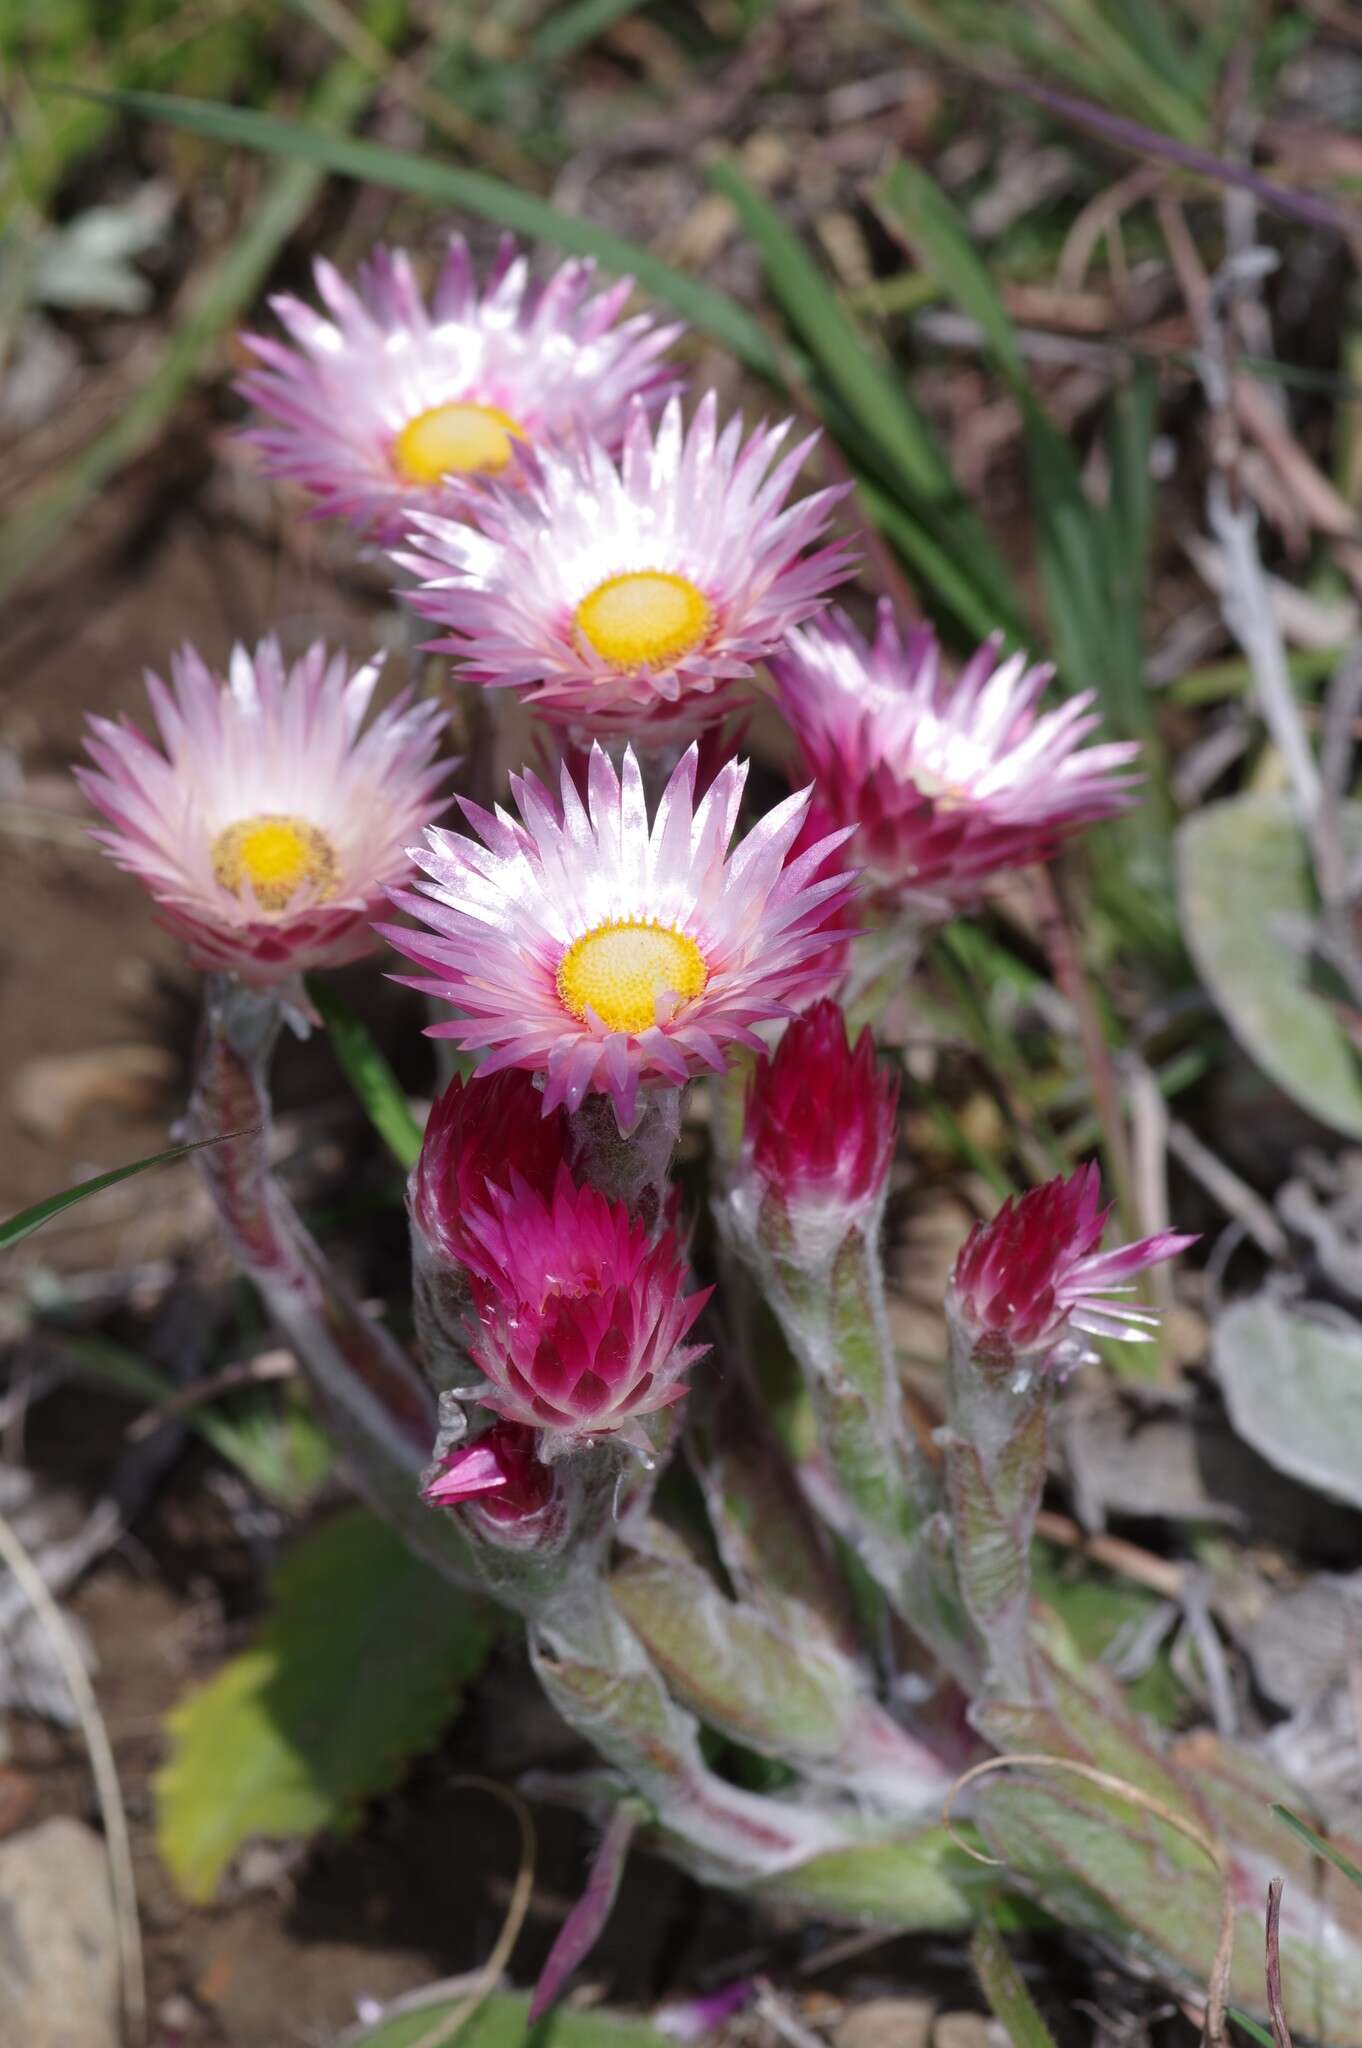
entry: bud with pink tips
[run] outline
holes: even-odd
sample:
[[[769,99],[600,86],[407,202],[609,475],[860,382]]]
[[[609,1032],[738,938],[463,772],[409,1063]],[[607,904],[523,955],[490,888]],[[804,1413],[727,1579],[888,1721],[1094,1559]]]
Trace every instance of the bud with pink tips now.
[[[778,1194],[789,1208],[835,1211],[846,1217],[878,1207],[884,1195],[895,1138],[898,1078],[878,1065],[873,1038],[866,1027],[852,1046],[844,1014],[836,1003],[823,998],[789,1025],[774,1053],[758,1063],[749,1088],[746,1133],[751,1170],[765,1189]]]
[[[444,1453],[422,1488],[422,1496],[431,1506],[452,1509],[476,1508],[477,1513],[500,1527],[525,1522],[542,1515],[552,1499],[554,1487],[553,1471],[538,1458],[535,1432],[521,1423],[498,1421],[472,1443],[461,1443]]]
[[[1130,1341],[1149,1341],[1160,1318],[1156,1309],[1119,1300],[1135,1275],[1195,1244],[1195,1237],[1167,1230],[1105,1253],[1098,1249],[1112,1209],[1102,1204],[1099,1168],[1093,1163],[1006,1201],[990,1223],[975,1225],[955,1264],[950,1307],[969,1333],[980,1362],[1039,1357],[1058,1365],[1072,1365],[1083,1353],[1072,1332]]]
[[[1076,829],[1130,806],[1138,746],[1129,742],[1082,745],[1098,724],[1089,690],[1044,713],[1038,707],[1053,670],[1018,653],[1000,661],[1001,635],[991,635],[953,678],[946,671],[931,627],[902,630],[887,598],[880,603],[876,636],[868,644],[845,616],[835,610],[791,635],[771,664],[782,709],[794,733],[803,767],[836,823],[856,828],[850,852],[866,869],[866,886],[881,904],[934,920],[975,904],[991,877],[1050,857]]]
[[[601,1436],[618,1435],[647,1451],[637,1421],[683,1398],[686,1372],[708,1347],[685,1342],[710,1293],[684,1294],[686,1268],[675,1232],[668,1227],[654,1243],[645,1225],[591,1187],[578,1187],[564,1165],[547,1199],[515,1175],[510,1190],[490,1189],[490,1206],[470,1220],[479,1246],[470,1279],[475,1322],[470,1353],[486,1378],[479,1399],[501,1417],[542,1431],[546,1456]]]

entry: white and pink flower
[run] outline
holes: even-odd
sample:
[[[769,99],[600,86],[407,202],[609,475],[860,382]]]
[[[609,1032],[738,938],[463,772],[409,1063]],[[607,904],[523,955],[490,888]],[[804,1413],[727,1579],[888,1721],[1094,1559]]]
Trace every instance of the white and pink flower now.
[[[822,871],[843,833],[821,840],[791,862],[787,858],[808,806],[808,791],[782,801],[729,853],[747,769],[730,761],[695,804],[696,748],[686,751],[649,819],[638,762],[628,748],[618,773],[599,746],[591,754],[585,803],[564,768],[558,802],[533,774],[511,779],[521,818],[462,803],[481,840],[437,829],[411,855],[426,877],[392,899],[429,929],[387,927],[384,934],[425,971],[413,983],[460,1013],[432,1030],[481,1055],[481,1073],[516,1065],[544,1075],[543,1109],[577,1108],[591,1090],[612,1096],[622,1129],[634,1126],[643,1083],[681,1084],[703,1067],[721,1071],[734,1041],[763,1049],[755,1025],[790,1013],[826,982],[829,927],[855,887],[853,874]]]
[[[1000,635],[987,639],[954,678],[944,669],[935,635],[927,625],[902,632],[888,600],[881,601],[875,638],[869,645],[846,617],[836,611],[790,637],[787,649],[770,662],[782,709],[795,735],[804,772],[814,777],[818,799],[838,824],[855,827],[851,853],[866,867],[866,885],[886,906],[907,905],[928,916],[942,916],[975,903],[991,876],[1048,858],[1075,829],[1125,809],[1133,800],[1136,743],[1082,744],[1098,724],[1091,692],[1081,692],[1046,713],[1038,705],[1053,670],[1016,654],[1000,662]]]
[[[527,259],[507,235],[480,293],[464,239],[454,236],[427,305],[406,251],[374,250],[353,289],[324,258],[315,265],[316,286],[330,318],[290,294],[270,301],[294,345],[250,333],[242,338],[259,363],[240,382],[241,391],[269,420],[246,435],[262,450],[268,474],[298,483],[316,499],[318,516],[338,516],[381,541],[398,539],[413,508],[461,514],[461,480],[508,470],[517,447],[541,448],[582,432],[617,448],[631,399],[657,403],[678,381],[659,358],[681,330],[642,315],[620,318],[633,284],[627,277],[590,297],[595,272],[590,261],[570,260],[539,288],[531,284]]]
[[[318,642],[289,668],[276,641],[267,638],[254,652],[234,649],[226,678],[215,675],[191,646],[173,659],[171,686],[149,674],[147,684],[161,745],[132,723],[91,716],[87,749],[95,765],[75,771],[86,794],[112,826],[96,834],[117,864],[135,874],[152,895],[160,920],[188,942],[196,965],[261,985],[288,982],[307,969],[349,961],[375,949],[372,917],[387,891],[408,872],[407,840],[443,808],[435,793],[452,765],[434,758],[446,715],[435,702],[414,703],[406,692],[365,724],[380,670],[376,662],[355,670]]]
[[[846,546],[823,538],[840,486],[785,503],[816,435],[777,459],[791,423],[759,428],[744,442],[738,417],[718,429],[716,400],[710,392],[686,429],[678,400],[669,400],[655,437],[642,406],[632,407],[619,465],[599,439],[536,453],[523,489],[485,488],[474,504],[476,525],[420,514],[397,560],[420,581],[409,602],[448,632],[432,644],[461,658],[465,677],[488,688],[512,688],[543,717],[590,735],[624,734],[653,747],[689,738],[742,703],[756,663],[768,657],[854,566]]]

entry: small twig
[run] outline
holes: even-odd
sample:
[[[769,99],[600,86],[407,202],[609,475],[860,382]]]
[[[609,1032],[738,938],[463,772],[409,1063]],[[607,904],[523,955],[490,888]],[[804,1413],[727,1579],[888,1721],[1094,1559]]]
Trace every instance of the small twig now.
[[[1290,1256],[1290,1241],[1272,1209],[1239,1175],[1214,1153],[1180,1119],[1171,1120],[1166,1138],[1169,1151],[1229,1215],[1234,1218],[1265,1254],[1274,1261],[1285,1262]]]
[[[525,1801],[508,1787],[480,1776],[468,1775],[454,1779],[451,1789],[479,1789],[499,1799],[515,1817],[520,1833],[520,1857],[515,1884],[499,1936],[479,1974],[473,1990],[454,2011],[440,2020],[414,2043],[412,2048],[448,2048],[468,2021],[496,1987],[523,1928],[533,1890],[537,1848],[533,1818]]]
[[[1282,2001],[1279,1938],[1279,1926],[1283,1879],[1276,1877],[1268,1885],[1265,1937],[1265,1967],[1266,1995],[1270,2024],[1275,2048],[1294,2048]]]
[[[1043,1539],[1079,1552],[1095,1563],[1181,1605],[1186,1583],[1185,1569],[1176,1562],[1159,1557],[1124,1539],[1101,1533],[1089,1534],[1070,1518],[1052,1510],[1042,1510],[1037,1516],[1036,1533]]]
[[[103,1824],[118,1933],[123,2004],[129,2048],[144,2048],[147,2036],[146,1996],[135,1878],[128,1828],[113,1752],[94,1691],[69,1627],[36,1566],[8,1521],[0,1514],[0,1556],[29,1601],[44,1630],[71,1694],[89,1755]]]
[[[276,1348],[261,1353],[249,1360],[235,1362],[217,1372],[176,1391],[137,1417],[125,1431],[128,1441],[141,1441],[165,1422],[245,1386],[270,1383],[294,1376],[298,1371],[297,1359],[289,1349]]]
[[[955,1799],[966,1786],[989,1773],[1026,1767],[1073,1774],[1153,1815],[1197,1846],[1211,1861],[1221,1882],[1221,1911],[1216,1951],[1208,1981],[1203,2041],[1207,2048],[1222,2048],[1227,2039],[1225,2022],[1234,1933],[1234,1902],[1231,1866],[1223,1848],[1201,1828],[1140,1787],[1092,1765],[1050,1753],[1021,1752],[988,1758],[960,1775],[948,1791],[941,1810],[941,1823],[962,1851],[978,1863],[1003,1868],[1006,1861],[978,1849],[958,1832],[952,1817]]]

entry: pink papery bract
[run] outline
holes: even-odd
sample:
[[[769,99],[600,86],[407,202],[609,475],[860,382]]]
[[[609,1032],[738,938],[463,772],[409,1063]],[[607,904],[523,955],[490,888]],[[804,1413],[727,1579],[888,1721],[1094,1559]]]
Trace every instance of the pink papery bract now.
[[[446,713],[435,702],[414,702],[406,691],[365,724],[380,669],[375,661],[350,674],[347,659],[317,643],[288,668],[276,640],[266,638],[253,653],[234,648],[225,680],[214,674],[191,646],[172,659],[172,686],[149,674],[147,686],[161,742],[159,748],[135,724],[90,716],[86,747],[95,765],[74,771],[86,795],[113,826],[96,834],[117,864],[136,875],[154,899],[159,919],[188,942],[196,966],[212,971],[233,971],[253,985],[280,984],[309,969],[346,962],[374,950],[373,915],[388,890],[410,871],[405,845],[443,806],[434,793],[454,764],[434,760]],[[215,872],[215,849],[228,829],[276,814],[298,822],[323,838],[331,860],[324,880],[304,879],[279,906],[262,906],[250,882],[228,887]]]
[[[433,1476],[422,1486],[422,1496],[431,1506],[456,1508],[475,1503],[479,1511],[498,1523],[514,1523],[539,1513],[547,1506],[553,1492],[553,1473],[537,1456],[537,1431],[518,1422],[499,1421],[471,1443],[458,1445],[445,1454]]]
[[[385,935],[427,972],[413,984],[462,1013],[432,1030],[482,1054],[482,1073],[513,1065],[544,1074],[544,1113],[563,1103],[575,1110],[591,1090],[611,1095],[624,1130],[634,1124],[641,1084],[682,1084],[702,1067],[723,1071],[727,1048],[737,1041],[762,1050],[754,1025],[789,1013],[826,984],[827,929],[855,887],[851,874],[821,872],[844,833],[818,842],[795,860],[787,858],[808,804],[808,791],[790,797],[761,819],[728,855],[748,767],[730,761],[695,804],[696,748],[678,762],[650,821],[638,762],[628,748],[619,773],[599,747],[591,753],[586,804],[564,769],[557,802],[533,774],[511,779],[521,819],[462,803],[482,841],[436,829],[411,855],[427,878],[392,900],[431,928],[384,927]],[[638,1030],[610,1029],[592,1012],[576,1016],[559,993],[559,968],[577,940],[621,922],[663,926],[693,943],[705,964],[705,987],[686,1000],[659,994],[652,1024]]]
[[[869,1027],[862,1031],[854,1047],[849,1044],[845,1017],[837,1003],[824,999],[790,1023],[774,1053],[758,1064],[749,1087],[744,1137],[753,1169],[767,1188],[780,1194],[789,1208],[812,1204],[857,1213],[877,1204],[886,1184],[895,1139],[898,1079],[878,1065]]]
[[[1016,654],[1000,662],[1001,635],[988,638],[953,679],[944,670],[935,634],[924,625],[903,633],[888,600],[881,600],[875,639],[869,644],[837,610],[791,636],[786,650],[770,662],[782,709],[794,732],[804,769],[815,779],[817,797],[838,824],[855,826],[854,855],[865,866],[867,886],[888,904],[906,903],[935,918],[976,902],[991,876],[1048,858],[1063,839],[1081,826],[1119,812],[1133,802],[1135,743],[1081,744],[1097,726],[1092,691],[1077,694],[1047,713],[1037,708],[1053,670]]]
[[[454,235],[427,306],[406,251],[375,249],[353,289],[324,258],[315,263],[316,288],[331,318],[287,293],[270,302],[295,345],[248,333],[243,339],[260,364],[239,382],[241,391],[271,422],[246,434],[262,450],[268,474],[296,482],[316,498],[318,516],[337,516],[381,541],[396,542],[413,510],[435,510],[459,518],[465,500],[460,479],[422,486],[400,472],[392,457],[395,439],[414,418],[443,405],[461,403],[496,409],[515,420],[534,446],[546,446],[584,431],[617,449],[631,400],[658,404],[678,379],[659,358],[681,329],[658,326],[649,315],[620,319],[633,285],[627,277],[589,298],[596,270],[590,260],[569,260],[542,286],[531,285],[527,259],[506,235],[480,293],[465,241]]]
[[[599,441],[537,454],[521,490],[485,486],[475,502],[476,527],[428,515],[415,518],[407,546],[396,557],[421,583],[409,601],[449,633],[431,644],[461,657],[464,677],[487,687],[514,688],[540,715],[590,734],[627,734],[639,745],[663,746],[687,739],[744,702],[754,665],[782,645],[791,628],[817,610],[829,588],[852,571],[852,556],[839,541],[816,547],[843,486],[784,503],[816,435],[777,459],[791,422],[757,429],[745,442],[736,416],[718,433],[716,400],[710,392],[685,430],[679,401],[669,401],[654,439],[645,411],[632,407],[619,465]],[[612,666],[574,625],[578,605],[606,582],[633,573],[685,578],[708,602],[709,622],[699,642],[677,658],[626,669]]]
[[[413,1224],[432,1251],[460,1267],[472,1267],[483,1254],[482,1240],[470,1227],[470,1220],[488,1206],[491,1188],[509,1189],[514,1175],[543,1197],[550,1193],[566,1153],[566,1121],[561,1110],[545,1117],[540,1092],[528,1073],[512,1068],[485,1079],[455,1077],[432,1108],[411,1180],[409,1197]]]
[[[1174,1256],[1197,1240],[1169,1230],[1105,1253],[1098,1250],[1111,1208],[1103,1206],[1099,1169],[1091,1164],[1006,1201],[991,1222],[975,1224],[953,1268],[950,1306],[974,1336],[977,1350],[1004,1358],[1051,1352],[1071,1329],[1110,1338],[1147,1342],[1159,1319],[1157,1310],[1112,1299],[1130,1291],[1127,1283],[1141,1271]]]
[[[684,1343],[709,1294],[682,1295],[685,1267],[672,1229],[652,1243],[647,1227],[591,1187],[578,1187],[563,1166],[548,1202],[517,1177],[510,1192],[493,1190],[490,1207],[471,1224],[483,1243],[478,1268],[492,1277],[472,1280],[477,1327],[469,1349],[489,1383],[481,1398],[504,1419],[582,1439],[611,1433],[683,1396],[683,1373],[707,1348]]]

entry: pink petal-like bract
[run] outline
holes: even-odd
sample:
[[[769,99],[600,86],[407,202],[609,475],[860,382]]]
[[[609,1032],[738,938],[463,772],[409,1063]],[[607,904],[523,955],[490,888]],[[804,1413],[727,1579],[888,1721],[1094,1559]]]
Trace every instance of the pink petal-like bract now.
[[[514,1176],[545,1197],[551,1192],[566,1151],[566,1120],[561,1110],[545,1117],[541,1094],[528,1073],[514,1068],[485,1078],[454,1078],[432,1108],[408,1192],[412,1221],[432,1255],[470,1269],[483,1253],[482,1239],[469,1227],[471,1218],[488,1207],[491,1189],[509,1190]]]
[[[376,661],[351,673],[346,658],[317,643],[288,667],[275,640],[266,639],[253,654],[238,646],[222,679],[188,646],[172,662],[172,686],[149,674],[146,682],[161,742],[159,747],[134,724],[90,716],[86,746],[95,766],[75,770],[82,788],[113,828],[96,835],[117,863],[137,876],[155,901],[159,920],[188,941],[196,965],[259,985],[284,983],[305,970],[352,960],[374,949],[373,915],[386,893],[410,871],[406,843],[443,807],[435,792],[454,764],[434,759],[446,714],[436,702],[413,702],[407,691],[365,723],[379,674]]]
[[[1025,1354],[1050,1353],[1072,1329],[1110,1338],[1146,1342],[1159,1317],[1154,1309],[1113,1299],[1131,1291],[1126,1283],[1141,1271],[1187,1249],[1197,1238],[1168,1230],[1105,1253],[1098,1249],[1111,1208],[1102,1206],[1099,1168],[1091,1164],[1006,1201],[991,1222],[975,1224],[956,1262],[951,1282],[951,1306],[970,1332],[980,1353],[1004,1360]]]
[[[1016,654],[1000,662],[1000,635],[986,640],[953,679],[944,670],[935,634],[925,625],[903,633],[888,600],[881,601],[875,640],[868,644],[845,616],[835,611],[796,633],[771,663],[780,702],[819,800],[837,824],[856,827],[851,853],[865,868],[867,885],[883,902],[911,904],[935,918],[976,902],[990,876],[1048,858],[1063,839],[1083,825],[1119,812],[1133,802],[1135,743],[1081,744],[1097,725],[1092,692],[1081,692],[1046,713],[1038,705],[1053,670]]]
[[[712,392],[685,429],[678,400],[668,401],[655,437],[642,407],[632,407],[619,464],[597,440],[536,454],[521,489],[487,486],[472,503],[476,526],[429,515],[414,518],[406,547],[396,558],[421,584],[409,601],[448,633],[431,644],[461,657],[464,677],[488,687],[512,687],[542,716],[593,735],[622,734],[649,746],[669,745],[694,735],[744,701],[755,664],[770,655],[854,565],[845,545],[822,540],[840,485],[785,503],[813,439],[780,454],[790,423],[759,428],[743,441],[741,419],[731,418],[720,433]],[[593,641],[586,627],[588,601],[623,580],[682,599],[679,615],[643,608],[637,642]]]
[[[591,1187],[578,1187],[563,1165],[548,1201],[517,1177],[510,1191],[492,1190],[490,1208],[473,1217],[470,1228],[482,1241],[472,1288],[477,1324],[470,1353],[487,1377],[483,1401],[507,1420],[579,1438],[608,1434],[681,1398],[686,1370],[707,1348],[684,1343],[709,1294],[684,1295],[685,1267],[676,1235],[669,1227],[654,1243],[646,1226]]]
[[[297,482],[316,499],[319,515],[339,517],[380,541],[396,542],[413,510],[430,510],[460,516],[464,500],[460,476],[421,482],[399,464],[400,436],[411,424],[440,407],[463,406],[513,423],[516,445],[537,449],[586,433],[617,449],[631,400],[657,404],[678,382],[660,358],[681,329],[658,326],[649,315],[620,318],[633,286],[627,277],[590,296],[596,273],[590,260],[572,259],[540,286],[531,284],[527,259],[507,235],[480,292],[464,240],[454,235],[428,304],[405,251],[378,248],[352,288],[324,258],[315,265],[317,291],[330,317],[289,294],[270,302],[293,344],[249,333],[242,338],[258,362],[238,387],[269,421],[246,435],[262,450],[268,474]]]
[[[434,1475],[423,1485],[422,1496],[431,1506],[453,1508],[475,1501],[480,1512],[498,1523],[514,1523],[539,1513],[547,1506],[553,1491],[553,1473],[537,1458],[537,1432],[517,1422],[499,1421],[471,1443],[461,1444],[446,1453]]]
[[[693,746],[675,768],[650,820],[638,761],[628,748],[618,773],[602,749],[592,751],[585,803],[564,769],[557,802],[533,774],[511,779],[521,817],[462,805],[481,839],[433,829],[412,855],[426,878],[392,900],[430,928],[385,927],[385,934],[426,972],[414,983],[460,1013],[433,1030],[482,1055],[483,1073],[514,1065],[544,1075],[544,1113],[564,1103],[574,1111],[592,1090],[613,1097],[622,1130],[634,1127],[641,1084],[680,1085],[703,1067],[721,1071],[734,1041],[762,1050],[755,1025],[789,1013],[826,987],[828,929],[855,887],[852,875],[823,867],[845,834],[832,834],[792,861],[788,856],[808,805],[808,791],[789,797],[759,821],[729,853],[747,768],[741,761],[723,766],[698,804],[693,800],[697,757]]]
[[[845,1017],[838,1004],[824,998],[790,1023],[774,1053],[758,1062],[748,1091],[745,1140],[754,1170],[768,1189],[778,1192],[789,1207],[817,1204],[854,1212],[876,1205],[885,1187],[894,1144],[898,1093],[897,1077],[877,1064],[870,1028],[863,1029],[853,1048],[849,1043]]]

